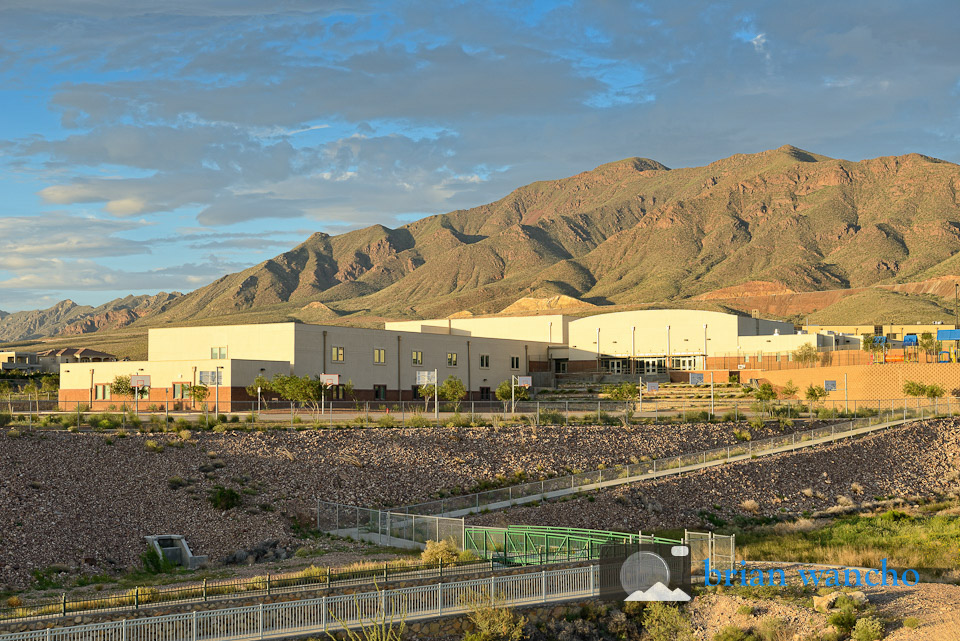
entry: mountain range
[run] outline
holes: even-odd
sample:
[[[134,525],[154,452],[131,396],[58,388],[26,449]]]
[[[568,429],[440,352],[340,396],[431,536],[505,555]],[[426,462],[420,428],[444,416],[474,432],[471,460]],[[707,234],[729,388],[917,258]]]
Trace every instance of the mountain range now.
[[[145,327],[160,324],[298,319],[307,322],[371,322],[375,319],[497,313],[521,298],[542,299],[561,296],[597,306],[677,305],[762,311],[780,317],[828,313],[831,307],[843,304],[848,322],[872,322],[881,314],[952,316],[952,301],[944,302],[960,269],[960,165],[916,154],[847,162],[787,146],[754,154],[738,154],[701,167],[673,169],[646,158],[625,158],[567,178],[531,183],[490,204],[424,218],[396,229],[376,225],[334,236],[317,232],[291,250],[187,294],[128,297],[97,308],[83,308],[67,301],[42,312],[20,312],[0,317],[0,341],[124,326]]]

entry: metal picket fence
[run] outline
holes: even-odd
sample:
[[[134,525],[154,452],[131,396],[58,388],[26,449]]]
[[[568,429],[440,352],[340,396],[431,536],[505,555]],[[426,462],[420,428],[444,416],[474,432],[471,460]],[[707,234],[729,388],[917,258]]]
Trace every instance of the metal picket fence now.
[[[519,606],[592,598],[598,594],[597,569],[595,565],[555,570],[545,570],[471,580],[336,596],[208,611],[203,611],[37,630],[0,635],[0,641],[156,641],[160,639],[178,639],[194,641],[239,641],[274,639],[324,633],[376,622],[404,621],[408,622],[468,612],[478,604],[487,602],[505,606]]]

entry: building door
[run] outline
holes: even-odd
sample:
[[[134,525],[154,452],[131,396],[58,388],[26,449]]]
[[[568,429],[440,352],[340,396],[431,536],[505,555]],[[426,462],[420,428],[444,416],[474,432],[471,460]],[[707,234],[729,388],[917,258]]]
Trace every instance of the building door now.
[[[655,375],[659,373],[659,366],[658,359],[643,359],[643,374],[648,375]]]
[[[554,361],[555,373],[562,374],[567,373],[567,367],[568,361],[565,359],[558,359]]]
[[[610,360],[609,363],[609,371],[611,374],[618,375],[622,374],[623,368],[623,364],[622,360]]]

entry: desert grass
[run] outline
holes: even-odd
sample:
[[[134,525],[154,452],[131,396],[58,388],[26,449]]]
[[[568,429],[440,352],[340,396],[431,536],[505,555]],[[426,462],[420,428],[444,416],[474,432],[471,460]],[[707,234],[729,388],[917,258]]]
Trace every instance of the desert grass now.
[[[951,507],[934,514],[913,514],[892,510],[881,514],[845,516],[826,522],[797,521],[794,527],[783,524],[741,532],[737,536],[737,552],[744,560],[817,563],[842,566],[878,568],[885,558],[888,567],[917,570],[922,577],[955,582],[957,578],[956,568],[960,567],[960,519],[948,513]]]

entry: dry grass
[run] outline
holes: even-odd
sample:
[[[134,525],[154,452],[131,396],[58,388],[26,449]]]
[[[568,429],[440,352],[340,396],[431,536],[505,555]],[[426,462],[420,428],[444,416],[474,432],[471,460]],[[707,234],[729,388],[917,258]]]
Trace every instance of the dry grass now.
[[[852,493],[858,495],[862,495],[864,491],[863,485],[855,482],[850,485],[850,489]]]
[[[808,498],[813,498],[814,494],[814,492],[812,488],[803,488],[800,493],[804,496]]]
[[[759,512],[760,507],[757,501],[751,499],[743,501],[740,505],[741,509],[747,512],[754,514]]]

